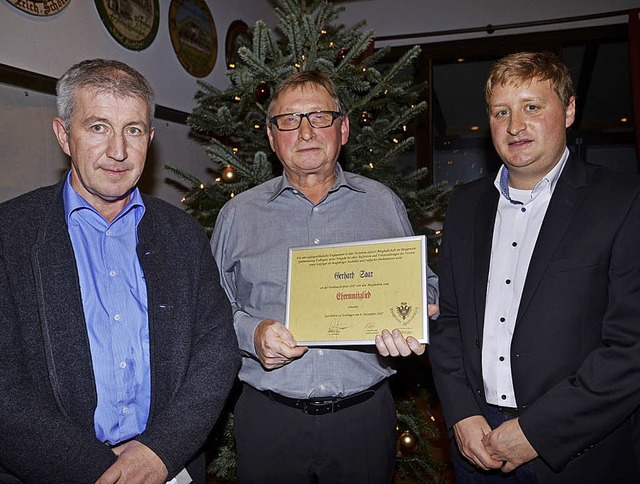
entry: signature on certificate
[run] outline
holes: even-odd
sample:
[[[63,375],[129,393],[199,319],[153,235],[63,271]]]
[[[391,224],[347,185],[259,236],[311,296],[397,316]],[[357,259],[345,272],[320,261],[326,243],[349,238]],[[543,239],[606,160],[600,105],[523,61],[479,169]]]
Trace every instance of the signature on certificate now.
[[[341,322],[340,318],[336,318],[329,321],[328,332],[329,336],[337,339],[340,335],[342,331],[349,328],[350,326]]]

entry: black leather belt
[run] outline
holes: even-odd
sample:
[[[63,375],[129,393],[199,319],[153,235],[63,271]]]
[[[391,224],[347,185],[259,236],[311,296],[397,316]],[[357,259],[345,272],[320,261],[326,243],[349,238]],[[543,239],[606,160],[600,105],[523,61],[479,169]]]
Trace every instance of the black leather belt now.
[[[520,413],[518,408],[508,407],[504,407],[491,404],[488,404],[488,405],[497,409],[501,412],[512,417],[519,417]]]
[[[369,389],[343,398],[303,399],[296,399],[287,397],[271,391],[262,392],[273,401],[289,407],[301,410],[304,413],[310,415],[323,415],[336,412],[364,402],[371,398],[376,392],[386,381],[386,378]]]

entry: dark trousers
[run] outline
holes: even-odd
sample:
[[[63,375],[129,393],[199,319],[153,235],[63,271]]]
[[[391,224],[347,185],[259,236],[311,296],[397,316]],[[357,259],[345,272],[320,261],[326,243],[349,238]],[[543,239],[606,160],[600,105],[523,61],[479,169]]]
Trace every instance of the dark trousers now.
[[[370,399],[348,408],[320,416],[307,415],[300,410],[273,401],[266,395],[245,384],[234,411],[234,427],[237,446],[237,474],[239,483],[299,484],[304,483],[332,484],[349,483],[387,484],[391,482],[395,465],[396,422],[395,409],[388,383],[385,382]]]
[[[503,473],[499,470],[485,471],[475,468],[471,469],[472,464],[460,461],[465,458],[458,453],[453,459],[454,468],[458,484],[534,484],[538,483],[532,462],[526,463],[521,466],[514,471],[509,473]],[[502,423],[513,418],[494,407],[489,405],[488,418],[488,422],[491,428],[496,428]]]

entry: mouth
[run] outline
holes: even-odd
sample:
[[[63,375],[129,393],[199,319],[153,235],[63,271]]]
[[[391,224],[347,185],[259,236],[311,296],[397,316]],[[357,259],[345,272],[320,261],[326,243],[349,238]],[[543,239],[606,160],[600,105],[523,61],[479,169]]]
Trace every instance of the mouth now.
[[[528,144],[532,143],[532,140],[526,139],[519,139],[507,143],[509,147],[518,148],[523,146],[527,146]]]
[[[118,176],[124,174],[128,171],[128,170],[129,169],[117,167],[119,168],[102,167],[101,169],[106,172],[106,173],[111,175]]]

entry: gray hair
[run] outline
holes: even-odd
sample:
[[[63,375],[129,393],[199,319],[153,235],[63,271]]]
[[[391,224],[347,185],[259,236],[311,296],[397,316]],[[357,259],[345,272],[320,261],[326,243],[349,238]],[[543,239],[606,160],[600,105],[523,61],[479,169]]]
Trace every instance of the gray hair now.
[[[76,108],[76,95],[79,88],[87,88],[99,93],[108,93],[118,97],[130,97],[139,98],[147,104],[149,126],[153,121],[155,106],[155,97],[154,92],[147,80],[136,70],[125,64],[116,60],[95,59],[83,61],[71,67],[59,80],[56,87],[58,116],[63,120],[66,130],[69,131],[72,116]]]
[[[339,97],[338,89],[333,81],[326,75],[317,71],[300,71],[284,79],[277,85],[267,110],[267,124],[273,115],[273,108],[284,92],[299,88],[304,88],[308,86],[320,87],[325,89],[335,103],[336,109],[343,117],[345,114],[344,106]]]

